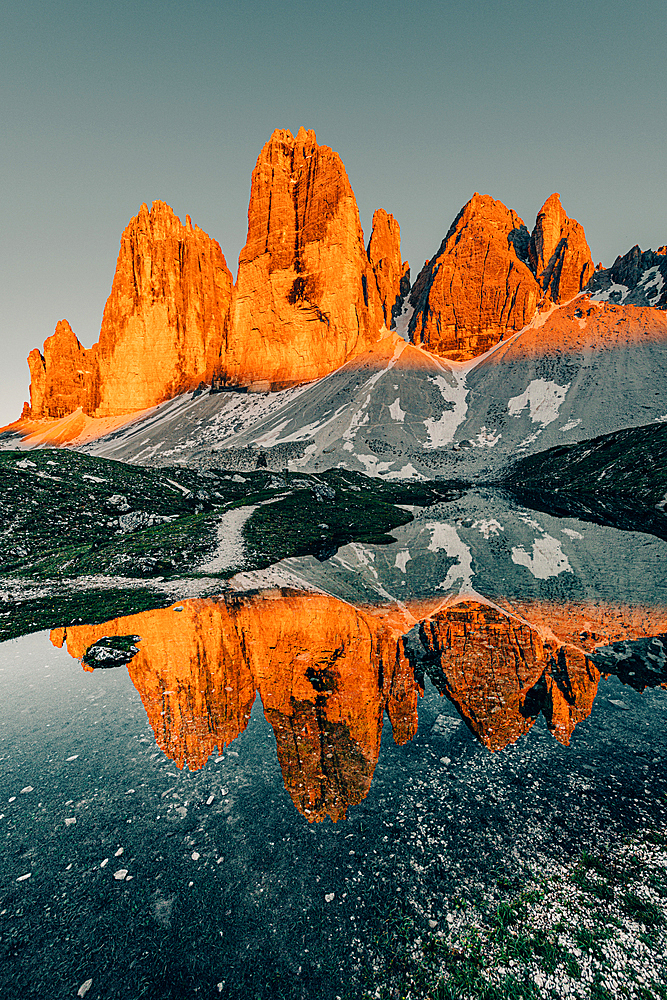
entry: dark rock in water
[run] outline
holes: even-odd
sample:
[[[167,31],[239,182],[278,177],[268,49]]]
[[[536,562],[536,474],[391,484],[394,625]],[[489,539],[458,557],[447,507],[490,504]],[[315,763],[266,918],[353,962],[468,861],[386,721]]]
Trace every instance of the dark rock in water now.
[[[643,251],[636,245],[623,256],[618,256],[611,268],[596,271],[584,289],[595,298],[624,305],[651,306],[655,308],[667,309],[667,255],[661,247],[659,251],[648,250]]]
[[[135,644],[140,641],[140,636],[134,635],[121,636],[101,637],[87,649],[82,659],[82,663],[91,668],[110,668],[125,665],[130,662],[139,651],[139,647]]]

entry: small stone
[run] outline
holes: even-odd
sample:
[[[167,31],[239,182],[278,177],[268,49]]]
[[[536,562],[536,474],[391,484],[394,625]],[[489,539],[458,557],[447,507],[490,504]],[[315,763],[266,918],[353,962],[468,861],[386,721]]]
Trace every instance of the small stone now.
[[[200,853],[196,851],[193,851],[191,855],[192,860],[196,861],[200,859]]]
[[[208,798],[205,805],[210,806],[213,802],[215,798],[215,797],[212,793]]]
[[[75,816],[70,818],[66,818],[64,822],[66,826],[70,826],[76,824],[76,820]]]
[[[630,710],[630,706],[629,706],[623,701],[619,699],[608,699],[609,703],[615,707],[621,710]]]
[[[16,882],[21,882],[26,880],[30,878],[32,873],[27,873],[17,878]]]
[[[115,853],[114,857],[118,857],[122,855],[124,851],[124,847],[120,847]]]
[[[105,858],[100,864],[100,868],[105,868],[109,861],[109,858]]]
[[[28,785],[22,789],[21,790],[21,794],[25,794],[29,793],[33,791],[33,786]]]
[[[431,929],[435,929],[438,925],[438,921],[437,920],[429,919],[428,924],[429,922],[429,926]]]
[[[83,982],[78,991],[77,994],[78,997],[84,997],[91,987],[93,982],[92,977]]]
[[[79,755],[77,754],[67,757],[65,761],[70,762],[75,760],[78,759]]]
[[[125,880],[128,874],[128,869],[118,869],[114,874],[114,879],[120,881]]]
[[[331,893],[325,894],[324,898],[327,903],[333,901],[335,897],[335,893]]]

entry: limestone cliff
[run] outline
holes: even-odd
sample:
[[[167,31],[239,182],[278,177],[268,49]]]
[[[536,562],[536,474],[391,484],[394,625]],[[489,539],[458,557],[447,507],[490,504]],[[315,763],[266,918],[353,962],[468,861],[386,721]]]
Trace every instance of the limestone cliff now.
[[[382,209],[377,209],[373,215],[372,230],[367,249],[368,258],[372,265],[381,299],[387,329],[394,327],[396,319],[400,312],[404,301],[410,289],[410,270],[407,262],[401,262],[400,241],[400,226],[393,216]]]
[[[30,407],[24,411],[24,418],[58,418],[86,406],[88,389],[96,363],[95,348],[88,350],[83,348],[66,320],[60,320],[56,326],[54,334],[45,341],[42,354],[36,348],[29,353],[28,360],[31,375],[30,394]]]
[[[413,287],[410,300],[415,310],[410,325],[411,336],[414,342],[441,356],[456,360],[464,360],[478,356],[531,321],[539,309],[566,302],[580,292],[593,275],[594,267],[583,228],[563,211],[558,194],[552,194],[540,210],[531,236],[516,212],[486,195],[475,194],[456,218],[436,255],[424,266]]]
[[[219,244],[187,218],[184,226],[166,203],[155,201],[149,213],[145,204],[123,233],[112,289],[104,310],[97,354],[97,366],[90,392],[89,412],[97,416],[108,416],[147,408],[211,379],[219,370],[225,347],[233,281]]]
[[[540,296],[540,288],[528,264],[529,233],[523,222],[514,211],[488,196],[475,194],[458,215],[436,254],[420,272],[409,299],[415,310],[410,325],[412,341],[443,357],[461,361],[482,354],[501,339],[526,325],[534,316]]]
[[[269,380],[275,387],[324,376],[378,340],[385,317],[373,270],[365,250],[356,202],[340,156],[328,147],[318,145],[314,132],[301,128],[295,138],[288,130],[276,130],[260,154],[252,176],[247,242],[240,255],[226,365],[233,381]]]
[[[594,272],[594,266],[583,228],[577,221],[569,218],[563,210],[558,193],[554,193],[546,201],[538,214],[529,245],[529,258],[532,269],[541,287],[546,303],[560,303],[571,299],[582,290]]]

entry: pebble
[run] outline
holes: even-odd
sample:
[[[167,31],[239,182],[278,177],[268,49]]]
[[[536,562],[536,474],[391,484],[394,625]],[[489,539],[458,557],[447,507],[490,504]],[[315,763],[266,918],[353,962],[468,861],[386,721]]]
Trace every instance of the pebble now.
[[[66,826],[70,826],[76,824],[76,820],[75,816],[70,818],[66,818],[64,822]]]
[[[125,848],[121,847],[115,852],[114,856],[117,857],[121,856],[123,853]]]
[[[335,893],[331,893],[325,894],[324,898],[327,903],[333,901],[335,897]]]
[[[191,855],[192,860],[196,861],[200,859],[200,853],[196,851],[193,851]]]
[[[93,982],[92,977],[83,982],[79,988],[77,992],[77,997],[84,997],[91,987]]]
[[[125,880],[128,874],[128,869],[118,869],[114,874],[114,879],[120,881]]]
[[[16,881],[19,882],[24,881],[30,878],[32,873],[27,873],[23,875],[19,877],[18,877]]]
[[[29,785],[21,789],[21,793],[19,794],[26,794],[31,792],[34,790],[33,786]]]

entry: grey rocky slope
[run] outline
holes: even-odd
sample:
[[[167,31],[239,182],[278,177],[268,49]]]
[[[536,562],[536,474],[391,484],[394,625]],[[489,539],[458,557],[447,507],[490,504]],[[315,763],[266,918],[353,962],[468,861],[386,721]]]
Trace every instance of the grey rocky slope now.
[[[467,363],[446,362],[392,334],[364,355],[321,380],[285,392],[261,395],[191,393],[158,407],[149,416],[83,448],[90,453],[142,464],[186,464],[254,468],[258,461],[274,468],[294,467],[313,472],[337,466],[388,478],[431,477],[462,478],[495,476],[519,457],[627,428],[667,419],[667,314],[662,310],[615,305],[579,296],[567,305],[539,315],[529,326],[479,358]]]

